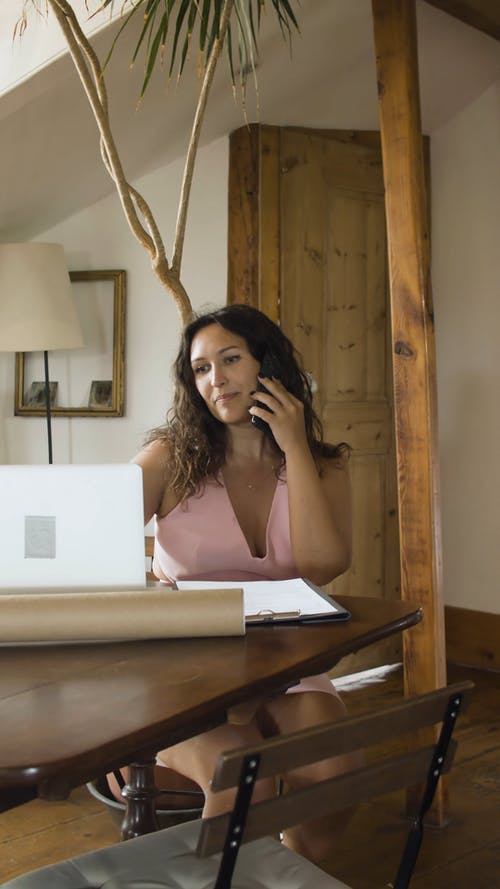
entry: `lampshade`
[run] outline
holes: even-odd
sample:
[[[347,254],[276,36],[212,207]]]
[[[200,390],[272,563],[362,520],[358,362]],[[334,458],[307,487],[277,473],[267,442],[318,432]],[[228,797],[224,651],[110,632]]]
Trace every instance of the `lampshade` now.
[[[0,244],[0,351],[44,351],[82,347],[83,341],[63,249],[61,244],[28,242]]]

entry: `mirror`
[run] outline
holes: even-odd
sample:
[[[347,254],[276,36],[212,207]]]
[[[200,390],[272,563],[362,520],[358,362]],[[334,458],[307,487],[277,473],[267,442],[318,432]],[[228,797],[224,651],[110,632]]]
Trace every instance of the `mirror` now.
[[[118,417],[124,415],[126,274],[124,270],[101,270],[97,271],[75,271],[69,273],[73,288],[85,344],[82,349],[50,351],[49,356],[51,400],[51,414],[55,417]],[[43,353],[16,353],[15,382],[15,416],[45,416]]]

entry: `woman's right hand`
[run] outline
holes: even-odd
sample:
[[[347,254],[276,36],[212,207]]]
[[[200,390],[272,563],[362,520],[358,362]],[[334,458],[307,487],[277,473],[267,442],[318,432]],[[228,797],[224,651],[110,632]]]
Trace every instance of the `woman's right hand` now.
[[[260,379],[268,392],[257,391],[253,395],[254,400],[265,404],[269,411],[254,405],[249,410],[251,414],[257,416],[267,422],[279,447],[287,455],[292,449],[301,448],[309,450],[306,433],[304,418],[304,406],[302,402],[289,392],[281,382],[274,378],[267,378],[261,377]]]

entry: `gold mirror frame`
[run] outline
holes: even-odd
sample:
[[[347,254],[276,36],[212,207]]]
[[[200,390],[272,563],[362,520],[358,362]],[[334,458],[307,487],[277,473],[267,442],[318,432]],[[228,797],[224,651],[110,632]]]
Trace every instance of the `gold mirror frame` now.
[[[120,417],[124,415],[125,363],[125,313],[126,291],[126,272],[122,270],[99,270],[95,271],[74,271],[69,273],[71,282],[83,282],[106,281],[113,283],[113,340],[111,404],[102,406],[70,407],[57,406],[51,407],[51,416],[56,417]],[[30,406],[24,402],[25,384],[25,353],[19,351],[16,355],[15,374],[15,416],[45,416],[46,411],[44,405]]]

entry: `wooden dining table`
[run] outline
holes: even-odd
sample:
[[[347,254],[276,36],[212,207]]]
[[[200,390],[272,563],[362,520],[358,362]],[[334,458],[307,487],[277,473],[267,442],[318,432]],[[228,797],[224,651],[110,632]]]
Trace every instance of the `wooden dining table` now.
[[[34,788],[42,799],[65,799],[72,789],[112,770],[131,764],[126,796],[128,809],[121,834],[126,837],[156,829],[153,772],[155,752],[224,723],[228,709],[253,697],[271,694],[286,688],[303,677],[329,671],[344,656],[417,624],[423,615],[418,603],[338,596],[336,600],[350,611],[352,617],[346,622],[249,626],[245,636],[47,644],[0,644],[0,798],[12,788]]]

